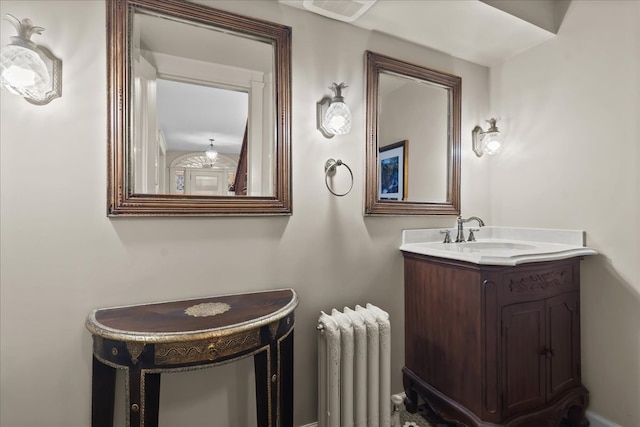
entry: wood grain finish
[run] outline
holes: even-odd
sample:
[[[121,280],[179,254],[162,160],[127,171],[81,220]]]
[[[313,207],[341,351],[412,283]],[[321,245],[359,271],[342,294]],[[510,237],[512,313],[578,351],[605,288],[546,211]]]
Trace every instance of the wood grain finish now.
[[[475,286],[477,273],[468,269],[438,268],[434,264],[413,258],[406,258],[405,266],[405,366],[439,390],[447,390],[450,396],[476,411],[480,411],[479,402],[467,397],[481,394],[481,367],[480,360],[477,356],[481,351],[481,339],[479,325],[481,321],[480,301],[481,302],[480,288]],[[453,358],[449,348],[466,348]],[[445,365],[449,369],[441,369]]]
[[[256,374],[257,423],[259,427],[293,427],[293,342],[294,310],[298,303],[296,294],[291,288],[269,291],[100,309],[89,313],[86,324],[93,337],[92,427],[112,427],[115,385],[115,368],[127,369],[127,385],[128,427],[153,427],[158,425],[160,374],[210,366],[253,355]],[[203,310],[189,310],[203,305]]]
[[[556,426],[568,412],[583,414],[588,402],[588,391],[581,385],[580,368],[579,284],[579,259],[573,259],[508,267],[479,265],[413,254],[405,252],[405,364],[403,374],[408,410],[415,410],[419,395],[445,419],[466,426]],[[581,424],[583,417],[574,417],[574,423]]]
[[[145,337],[151,334],[174,333],[199,333],[210,330],[212,334],[218,329],[248,322],[256,323],[262,319],[266,319],[284,309],[293,301],[293,292],[289,289],[271,291],[231,295],[137,305],[130,306],[107,308],[94,311],[93,322],[89,316],[90,327],[93,323],[96,328],[125,331],[131,336],[138,334]],[[231,308],[223,313],[212,316],[195,317],[184,313],[190,307],[208,303],[226,304]],[[154,341],[163,341],[163,336],[159,335],[154,337]]]
[[[107,88],[108,100],[107,123],[108,157],[107,213],[108,217],[133,216],[165,216],[292,215],[291,164],[291,27],[220,10],[185,0],[106,0],[107,51]],[[130,104],[132,96],[129,49],[131,43],[129,23],[135,10],[205,26],[263,41],[272,45],[274,53],[274,116],[273,129],[276,138],[273,155],[273,196],[211,196],[168,194],[140,194],[133,191],[131,158],[130,160],[131,142]]]

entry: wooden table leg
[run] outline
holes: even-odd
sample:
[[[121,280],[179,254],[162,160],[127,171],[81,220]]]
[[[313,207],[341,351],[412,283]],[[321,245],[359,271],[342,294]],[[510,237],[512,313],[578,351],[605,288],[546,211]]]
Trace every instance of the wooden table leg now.
[[[280,344],[280,367],[281,371],[280,376],[280,407],[281,427],[293,427],[293,417],[294,397],[293,386],[294,380],[293,376],[294,370],[293,366],[294,352],[293,340],[294,334],[292,329],[289,334]]]
[[[141,419],[140,414],[143,409],[143,402],[141,398],[142,394],[141,385],[141,376],[142,374],[139,367],[130,367],[128,370],[128,384],[125,390],[128,395],[124,397],[129,407],[127,409],[129,412],[129,422],[127,427],[141,427]]]
[[[127,396],[129,415],[130,427],[139,427],[143,425],[146,427],[158,427],[159,413],[160,373],[146,373],[138,367],[129,368],[128,386],[129,396]]]
[[[145,420],[144,427],[154,427],[158,426],[159,422],[160,385],[160,373],[147,373],[145,376]]]
[[[275,411],[273,411],[272,392],[271,379],[274,374],[275,370],[273,366],[275,359],[275,355],[273,350],[276,346],[270,345],[267,349],[254,355],[254,367],[255,373],[256,395],[257,423],[257,427],[277,427],[275,416]]]
[[[266,350],[254,355],[254,361],[256,385],[256,395],[257,423],[258,427],[293,427],[293,331],[279,342],[272,343]]]
[[[95,356],[93,357],[92,376],[92,427],[113,427],[114,411],[115,383],[116,369],[101,362]]]

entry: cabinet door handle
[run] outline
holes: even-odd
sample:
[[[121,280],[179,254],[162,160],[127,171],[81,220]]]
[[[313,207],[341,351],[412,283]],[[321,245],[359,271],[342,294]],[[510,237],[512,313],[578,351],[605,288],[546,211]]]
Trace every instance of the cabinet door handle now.
[[[554,357],[554,353],[552,349],[548,348],[544,347],[546,348],[541,349],[540,354],[542,356],[544,356],[549,359],[553,357]]]

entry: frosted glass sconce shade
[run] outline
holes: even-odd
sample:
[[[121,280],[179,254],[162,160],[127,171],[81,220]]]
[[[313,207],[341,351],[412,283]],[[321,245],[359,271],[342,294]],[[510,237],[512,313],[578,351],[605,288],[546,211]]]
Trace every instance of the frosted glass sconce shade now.
[[[340,135],[349,133],[351,126],[351,121],[352,119],[350,110],[344,102],[333,102],[330,106],[326,113],[324,123],[325,121],[325,127],[331,132],[335,134],[340,134]]]
[[[502,147],[503,143],[503,139],[499,132],[492,132],[485,135],[483,142],[483,148],[484,152],[490,155],[496,154]]]
[[[206,158],[212,162],[217,158],[218,154],[218,152],[214,149],[213,144],[214,139],[210,139],[210,146],[205,150],[205,154]]]
[[[13,24],[19,35],[11,37],[11,43],[0,51],[0,84],[11,93],[24,97],[28,102],[38,105],[43,105],[48,103],[53,99],[61,96],[61,72],[62,62],[47,49],[34,43],[30,38],[33,34],[40,34],[45,29],[33,25],[29,19],[19,20],[11,15],[7,14],[5,19]]]
[[[352,120],[352,116],[349,108],[344,101],[342,94],[342,89],[348,87],[343,83],[338,84],[334,83],[331,87],[335,94],[333,98],[326,97],[317,103],[317,126],[321,133],[327,138],[331,138],[335,135],[344,135],[350,132]]]
[[[50,83],[50,79],[46,65],[35,51],[15,45],[8,45],[0,54],[1,77],[2,85],[13,93],[26,97],[36,98],[42,98],[46,92]]]
[[[479,158],[484,154],[492,155],[498,153],[501,149],[504,143],[502,135],[496,125],[496,123],[499,119],[492,118],[486,121],[489,123],[489,129],[485,131],[479,126],[475,126],[472,132],[472,137],[473,151]]]

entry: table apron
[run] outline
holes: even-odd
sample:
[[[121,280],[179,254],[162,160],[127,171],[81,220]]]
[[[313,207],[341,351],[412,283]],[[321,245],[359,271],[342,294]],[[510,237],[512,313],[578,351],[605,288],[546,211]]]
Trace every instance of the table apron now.
[[[259,328],[243,331],[229,335],[215,336],[204,339],[170,342],[144,342],[115,340],[93,335],[93,354],[104,363],[117,368],[124,368],[136,366],[146,369],[152,368],[167,369],[174,367],[185,367],[214,364],[227,362],[253,354],[266,344],[267,345],[288,334],[294,328],[293,315],[291,314],[281,320]]]

